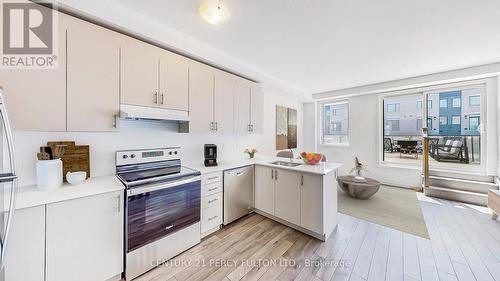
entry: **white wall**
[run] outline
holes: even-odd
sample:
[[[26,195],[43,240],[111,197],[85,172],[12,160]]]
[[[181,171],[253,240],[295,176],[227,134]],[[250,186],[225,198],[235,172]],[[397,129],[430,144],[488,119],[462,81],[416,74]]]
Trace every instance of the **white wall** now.
[[[245,148],[255,147],[259,150],[258,154],[267,155],[275,155],[275,108],[277,104],[298,109],[298,152],[302,148],[302,106],[301,102],[282,94],[276,94],[264,88],[264,133],[251,135],[224,134],[184,134],[176,133],[176,124],[148,121],[120,121],[120,131],[115,133],[69,132],[14,132],[14,139],[20,186],[35,184],[36,180],[35,166],[36,162],[36,154],[41,146],[45,146],[48,141],[74,141],[78,144],[86,144],[90,145],[91,176],[113,175],[115,171],[115,154],[116,150],[129,149],[156,148],[170,146],[181,146],[184,154],[183,159],[184,163],[201,162],[203,158],[203,144],[208,143],[218,144],[219,160],[245,157],[243,152]],[[9,114],[16,114],[14,111]]]

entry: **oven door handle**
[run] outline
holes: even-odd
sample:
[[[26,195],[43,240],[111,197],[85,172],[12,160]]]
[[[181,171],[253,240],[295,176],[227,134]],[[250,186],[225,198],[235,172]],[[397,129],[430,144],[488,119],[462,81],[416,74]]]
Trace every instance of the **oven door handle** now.
[[[131,189],[127,191],[127,197],[133,196],[136,195],[155,191],[170,188],[176,186],[182,185],[198,181],[200,181],[201,177],[199,176],[195,176],[197,177],[192,177],[188,179],[177,181],[167,183],[163,183],[155,185],[146,186],[141,188],[137,188]]]

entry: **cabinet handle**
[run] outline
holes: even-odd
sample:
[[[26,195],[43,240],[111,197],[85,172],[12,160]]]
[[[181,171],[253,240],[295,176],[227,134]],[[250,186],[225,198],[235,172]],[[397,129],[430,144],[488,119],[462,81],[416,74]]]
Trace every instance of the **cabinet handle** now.
[[[218,131],[218,122],[215,122],[215,131]]]
[[[251,127],[250,126],[252,125],[248,124],[247,127],[247,131],[250,132],[251,132]]]
[[[217,197],[216,199],[210,200],[208,202],[209,204],[214,202],[218,201]]]
[[[211,180],[219,178],[217,177],[219,176],[215,176],[213,177],[209,177],[208,180]]]
[[[274,179],[274,170],[271,170],[271,178]]]
[[[213,131],[214,129],[213,122],[210,122],[210,130]]]
[[[219,188],[217,187],[213,188],[207,190],[210,191],[208,192],[216,190]]]
[[[156,90],[154,93],[154,103],[157,104],[158,104],[158,93]]]
[[[165,230],[168,230],[174,227],[174,225],[170,225],[170,226],[165,227]]]
[[[113,117],[114,122],[113,123],[113,128],[118,128],[118,118],[119,118],[118,114],[114,114]]]
[[[301,186],[305,185],[304,184],[304,178],[302,174],[301,176]]]
[[[215,219],[219,216],[216,215],[210,218],[208,218],[208,221],[210,221]]]
[[[164,96],[163,92],[160,96],[161,100],[160,98],[160,104],[163,105],[164,103]]]
[[[117,196],[118,203],[117,210],[119,214],[121,211],[121,206],[122,202],[121,197],[120,195]]]
[[[250,124],[250,131],[253,132],[254,130],[253,124]]]
[[[275,174],[275,179],[278,180],[278,172],[276,169]]]

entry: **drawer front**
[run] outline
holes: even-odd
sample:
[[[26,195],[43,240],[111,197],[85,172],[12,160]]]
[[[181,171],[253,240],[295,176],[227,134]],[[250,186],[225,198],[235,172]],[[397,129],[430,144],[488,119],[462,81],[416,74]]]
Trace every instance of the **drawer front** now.
[[[222,208],[219,206],[215,206],[205,209],[204,208],[201,212],[201,232],[203,233],[221,225],[222,223]]]
[[[202,185],[211,184],[217,182],[222,182],[223,175],[222,172],[213,172],[215,173],[203,174],[201,177],[201,179]]]
[[[222,192],[220,192],[215,194],[214,194],[203,197],[201,203],[202,209],[204,209],[216,206],[222,207]]]
[[[202,185],[201,190],[201,195],[202,197],[222,192],[222,182],[217,182],[210,184]]]

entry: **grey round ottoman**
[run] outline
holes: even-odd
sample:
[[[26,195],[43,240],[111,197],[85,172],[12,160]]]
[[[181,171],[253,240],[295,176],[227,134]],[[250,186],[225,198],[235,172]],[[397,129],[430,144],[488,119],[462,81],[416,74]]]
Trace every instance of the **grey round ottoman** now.
[[[379,190],[380,186],[380,182],[369,178],[365,178],[366,182],[355,181],[353,176],[339,176],[338,179],[338,183],[341,189],[352,198],[363,199],[367,199],[374,195]]]

